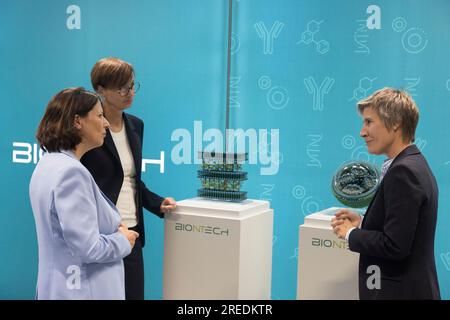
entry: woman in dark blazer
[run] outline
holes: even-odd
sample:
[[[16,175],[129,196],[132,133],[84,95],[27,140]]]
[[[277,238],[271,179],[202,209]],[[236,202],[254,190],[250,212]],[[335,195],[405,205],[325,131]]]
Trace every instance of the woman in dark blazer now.
[[[92,150],[84,155],[81,161],[91,173],[99,187],[105,194],[117,207],[121,215],[122,223],[132,230],[137,231],[140,235],[136,242],[131,254],[124,259],[125,271],[125,291],[127,300],[144,300],[144,267],[142,249],[145,244],[145,232],[143,214],[143,207],[163,219],[165,213],[175,208],[176,202],[172,197],[164,198],[150,191],[141,179],[142,149],[144,124],[142,120],[123,111],[132,105],[135,93],[139,88],[139,83],[135,83],[133,66],[127,62],[116,58],[105,58],[98,61],[94,66],[91,72],[91,80],[93,88],[102,98],[104,113],[110,124],[110,129],[107,133],[104,144],[100,147]]]
[[[350,250],[360,253],[359,272],[359,289],[360,299],[440,299],[440,292],[435,263],[434,244],[438,206],[438,187],[434,176],[425,158],[413,143],[419,116],[418,108],[410,96],[405,92],[385,87],[357,104],[363,119],[363,125],[360,135],[365,141],[371,154],[385,154],[388,158],[382,166],[382,179],[374,198],[368,208],[362,222],[360,217],[347,209],[340,210],[332,222],[335,234],[348,240]]]

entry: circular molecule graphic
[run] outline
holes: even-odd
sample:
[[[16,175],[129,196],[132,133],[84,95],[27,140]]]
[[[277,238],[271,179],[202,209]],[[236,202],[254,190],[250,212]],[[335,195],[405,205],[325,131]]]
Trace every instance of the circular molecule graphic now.
[[[401,32],[405,30],[407,25],[407,24],[406,20],[402,17],[398,17],[393,20],[392,25],[393,30],[397,32]]]
[[[332,192],[336,199],[344,205],[353,208],[360,208],[368,206],[376,191],[380,178],[380,174],[377,168],[373,164],[363,161],[350,161],[352,162],[347,162],[338,168],[332,179]]]
[[[307,196],[302,202],[301,207],[302,212],[304,216],[311,214],[311,213],[320,211],[323,206],[323,205],[320,204],[319,201],[314,199],[315,198],[311,196]]]
[[[422,29],[418,28],[411,28],[404,33],[402,37],[402,43],[405,50],[410,53],[418,53],[422,51],[426,46],[428,42],[426,34]]]
[[[298,185],[293,188],[292,193],[295,199],[301,199],[305,197],[306,193],[305,187]]]
[[[275,110],[280,110],[284,108],[288,104],[289,100],[288,94],[286,89],[283,88],[278,86],[273,86],[269,91],[267,95],[267,101],[270,107]]]
[[[265,90],[271,87],[271,81],[270,77],[266,76],[261,76],[258,80],[258,85],[260,89]]]
[[[356,144],[356,142],[354,137],[350,135],[347,135],[342,138],[342,144],[345,149],[353,149]]]

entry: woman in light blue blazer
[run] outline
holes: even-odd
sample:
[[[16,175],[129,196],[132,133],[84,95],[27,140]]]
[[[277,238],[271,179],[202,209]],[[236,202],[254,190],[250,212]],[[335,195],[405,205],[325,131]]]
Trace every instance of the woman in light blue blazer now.
[[[138,234],[120,223],[120,215],[115,207],[100,190],[89,172],[79,161],[83,154],[92,149],[102,145],[109,123],[104,117],[102,106],[97,95],[81,88],[69,88],[58,93],[50,101],[38,129],[36,137],[45,152],[35,168],[30,183],[30,200],[35,220],[39,250],[39,264],[36,299],[125,299],[123,258],[130,253]]]

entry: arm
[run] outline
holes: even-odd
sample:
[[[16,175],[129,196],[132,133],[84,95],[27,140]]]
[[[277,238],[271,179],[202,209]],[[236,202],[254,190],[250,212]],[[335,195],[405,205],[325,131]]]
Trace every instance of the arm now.
[[[140,184],[142,199],[142,204],[144,208],[153,213],[161,218],[164,218],[164,214],[172,210],[176,207],[176,201],[172,198],[164,198],[153,192],[148,189],[143,181],[141,179]],[[130,117],[134,124],[137,129],[137,132],[141,142],[141,147],[143,142],[143,137],[144,125],[143,121],[135,117]]]
[[[75,167],[69,169],[61,175],[60,181],[54,191],[54,204],[64,238],[72,253],[80,257],[84,263],[105,263],[120,260],[131,252],[131,247],[129,242],[122,232],[116,230],[115,233],[106,235],[99,232],[97,207],[91,180],[87,171],[85,172],[79,168]]]
[[[142,199],[142,203],[144,208],[153,213],[163,219],[164,215],[164,214],[161,210],[161,205],[165,199],[160,196],[155,193],[154,193],[148,189],[143,181],[141,181]]]
[[[384,188],[385,204],[384,202],[385,212],[384,223],[382,231],[360,229],[354,229],[349,236],[349,249],[366,255],[387,259],[396,260],[401,260],[407,257],[410,253],[415,233],[419,219],[420,209],[424,200],[424,193],[417,178],[411,170],[404,166],[397,166],[392,168],[389,174],[385,178]],[[371,214],[378,214],[376,211]]]

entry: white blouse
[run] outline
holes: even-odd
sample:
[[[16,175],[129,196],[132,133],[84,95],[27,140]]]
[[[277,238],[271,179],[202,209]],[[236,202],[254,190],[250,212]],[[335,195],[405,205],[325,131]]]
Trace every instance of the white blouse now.
[[[112,137],[120,158],[121,163],[124,175],[123,183],[119,195],[116,206],[122,217],[122,222],[128,227],[133,227],[137,225],[137,217],[135,197],[136,193],[136,185],[135,176],[136,174],[133,156],[130,147],[126,134],[125,125],[123,125],[121,131],[117,132],[110,131]]]

